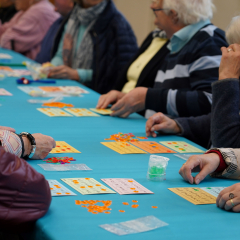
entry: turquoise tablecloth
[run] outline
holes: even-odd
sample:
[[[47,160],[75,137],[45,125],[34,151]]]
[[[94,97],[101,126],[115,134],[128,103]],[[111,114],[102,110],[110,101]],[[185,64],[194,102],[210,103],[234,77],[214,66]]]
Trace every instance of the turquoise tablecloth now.
[[[26,131],[33,133],[38,132],[52,136],[56,141],[65,141],[83,153],[79,154],[53,154],[49,156],[68,156],[76,158],[78,163],[85,163],[94,171],[86,172],[46,172],[37,165],[44,162],[40,161],[28,161],[31,165],[48,179],[56,179],[72,190],[69,186],[62,182],[60,178],[83,177],[92,177],[99,181],[103,178],[133,178],[148,189],[155,193],[151,195],[121,195],[117,194],[95,195],[88,195],[84,196],[73,190],[78,196],[58,197],[53,197],[51,206],[47,214],[36,222],[35,239],[78,240],[88,240],[103,239],[107,240],[122,239],[128,240],[133,239],[143,240],[150,239],[206,240],[219,239],[238,239],[239,215],[221,210],[214,204],[196,206],[171,192],[167,188],[178,187],[191,187],[179,175],[178,170],[185,161],[171,154],[157,154],[171,158],[167,170],[167,180],[159,183],[147,181],[146,174],[150,154],[121,155],[99,143],[111,135],[119,132],[130,133],[144,137],[146,120],[136,114],[127,119],[114,118],[107,116],[96,118],[92,117],[80,118],[75,117],[69,118],[51,118],[36,110],[41,104],[31,104],[26,101],[31,97],[19,90],[14,78],[5,78],[0,84],[1,88],[5,88],[14,95],[12,97],[0,96],[0,113],[0,124],[13,127],[19,132]],[[148,232],[119,237],[102,229],[98,225],[109,223],[115,223],[143,217],[149,215],[153,215],[170,225],[169,226]],[[111,214],[101,214],[95,215],[88,212],[85,208],[75,205],[75,200],[112,200]],[[97,93],[89,90],[91,94],[87,94],[80,98],[76,97],[64,98],[63,102],[71,103],[78,108],[90,108],[95,106],[99,97]],[[229,186],[237,182],[232,180],[213,179],[208,177],[199,187]],[[160,136],[153,140],[160,141],[172,140],[176,141],[180,140],[190,142],[183,138],[176,136]],[[135,209],[128,206],[123,206],[122,202],[130,202],[138,199],[139,208]],[[73,81],[63,80],[58,80],[56,85],[80,85]],[[21,62],[24,58],[12,52],[4,51],[14,56],[14,62]],[[119,209],[124,209],[126,213],[119,213]],[[150,208],[158,205],[157,209]]]

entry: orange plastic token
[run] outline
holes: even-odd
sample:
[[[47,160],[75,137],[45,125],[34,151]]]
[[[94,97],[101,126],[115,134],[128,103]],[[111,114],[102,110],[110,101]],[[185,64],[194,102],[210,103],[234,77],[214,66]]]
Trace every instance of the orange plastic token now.
[[[139,201],[135,200],[132,200],[133,203],[137,203]]]
[[[123,205],[129,205],[129,203],[125,202],[123,202]]]
[[[75,204],[77,205],[81,205],[81,201],[79,200],[75,200]]]
[[[133,207],[131,208],[138,208],[140,206],[136,204],[131,206]]]
[[[110,214],[112,212],[107,211],[103,212],[106,214]]]
[[[155,206],[152,206],[152,208],[156,208],[155,209],[159,207]]]
[[[124,210],[120,210],[118,211],[124,213],[126,211]]]

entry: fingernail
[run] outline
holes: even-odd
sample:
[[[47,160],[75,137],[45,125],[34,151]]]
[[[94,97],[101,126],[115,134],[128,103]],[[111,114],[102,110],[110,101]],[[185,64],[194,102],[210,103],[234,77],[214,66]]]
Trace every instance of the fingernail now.
[[[199,184],[200,180],[201,179],[195,179],[195,183],[198,184]]]
[[[152,131],[154,132],[155,130],[153,126],[151,130]]]

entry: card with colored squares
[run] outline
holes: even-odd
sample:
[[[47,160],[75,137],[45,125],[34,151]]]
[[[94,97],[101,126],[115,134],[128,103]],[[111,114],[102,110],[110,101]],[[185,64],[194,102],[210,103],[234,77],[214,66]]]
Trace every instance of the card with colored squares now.
[[[74,94],[78,95],[79,94],[85,93],[83,94],[88,94],[89,92],[80,87],[76,86],[60,86],[62,87],[58,87],[65,92],[75,95]]]
[[[148,153],[132,145],[127,142],[102,142],[100,143],[111,149],[121,154],[146,154]]]
[[[152,154],[157,153],[176,153],[176,152],[164,146],[159,144],[160,143],[149,141],[140,141],[136,142],[132,142],[130,143],[137,147]]]
[[[60,92],[63,90],[59,87],[51,86],[43,86],[38,88],[46,92]]]
[[[72,115],[59,108],[37,108],[37,110],[41,112],[50,117],[73,117]]]
[[[101,179],[101,180],[117,192],[121,195],[130,194],[152,194],[154,193],[143,186],[133,179],[121,178],[108,178],[106,179]]]
[[[64,110],[68,112],[77,117],[99,117],[101,116],[97,114],[93,112],[92,112],[85,108],[65,108]]]
[[[83,195],[98,194],[105,194],[109,193],[111,194],[115,193],[117,193],[112,190],[108,188],[104,185],[97,181],[93,178],[66,178],[61,180]]]
[[[49,153],[82,153],[65,142],[63,141],[56,141],[56,147],[52,149],[53,150]]]
[[[113,111],[110,109],[102,109],[90,108],[90,110],[99,114],[104,115],[110,115]]]
[[[167,188],[171,191],[185,199],[190,202],[196,205],[211,204],[215,204],[216,202],[216,197],[200,188],[193,188],[189,187],[191,188]]]
[[[169,148],[173,149],[173,150],[178,152],[181,153],[204,153],[204,151],[200,150],[200,149],[193,146],[183,141],[163,141],[165,142],[160,142],[160,143]]]
[[[12,94],[3,88],[0,88],[0,95],[3,96],[12,96]]]
[[[78,195],[74,193],[60,183],[56,180],[46,180],[48,181],[51,192],[51,196],[75,196]]]

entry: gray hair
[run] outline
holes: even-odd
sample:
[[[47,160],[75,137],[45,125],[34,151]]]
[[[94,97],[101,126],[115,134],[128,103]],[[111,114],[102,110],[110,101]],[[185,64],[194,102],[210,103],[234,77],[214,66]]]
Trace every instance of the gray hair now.
[[[235,16],[237,17],[234,17],[227,28],[226,33],[226,37],[227,41],[229,44],[233,44],[235,43],[240,44],[240,16]]]
[[[179,21],[185,25],[195,24],[195,23],[209,19],[212,19],[213,15],[213,11],[215,8],[214,3],[213,5],[212,0],[163,0],[163,8],[167,10],[165,10],[166,14],[168,14],[170,10],[175,10],[178,14]]]

